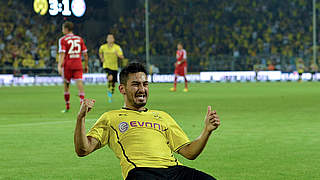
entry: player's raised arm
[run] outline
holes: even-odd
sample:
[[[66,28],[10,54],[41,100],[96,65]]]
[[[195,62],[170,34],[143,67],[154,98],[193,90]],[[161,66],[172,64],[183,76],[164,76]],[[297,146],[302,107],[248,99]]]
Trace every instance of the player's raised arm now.
[[[82,157],[87,155],[99,148],[99,142],[98,140],[94,138],[89,136],[89,137],[86,136],[85,123],[85,118],[87,113],[93,108],[95,100],[89,99],[84,99],[79,112],[78,115],[75,129],[74,134],[74,140],[75,150],[78,156]]]
[[[208,106],[208,109],[207,114],[205,118],[205,126],[200,136],[189,144],[181,148],[178,152],[180,154],[186,158],[192,160],[196,159],[196,158],[202,151],[206,145],[207,142],[212,132],[213,131],[218,128],[218,127],[220,124],[220,120],[215,110],[211,111],[211,106]]]

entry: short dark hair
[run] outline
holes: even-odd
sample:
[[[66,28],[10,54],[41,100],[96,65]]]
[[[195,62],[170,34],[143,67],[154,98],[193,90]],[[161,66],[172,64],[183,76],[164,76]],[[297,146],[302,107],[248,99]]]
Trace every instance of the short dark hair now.
[[[132,62],[134,63],[131,63],[127,66],[121,70],[120,75],[120,84],[122,84],[126,85],[129,75],[129,74],[141,72],[145,73],[147,76],[147,72],[145,66],[143,64],[136,62]]]
[[[67,21],[63,23],[63,27],[68,29],[69,31],[73,31],[74,27],[74,24],[72,22],[68,21]]]

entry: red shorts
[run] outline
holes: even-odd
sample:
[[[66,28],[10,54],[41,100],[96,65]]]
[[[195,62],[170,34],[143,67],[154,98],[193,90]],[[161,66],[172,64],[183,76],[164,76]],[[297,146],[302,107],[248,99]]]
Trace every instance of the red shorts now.
[[[175,75],[184,76],[187,74],[187,66],[177,66],[175,69],[174,73]]]
[[[72,80],[70,79],[78,80],[82,80],[83,72],[83,70],[81,69],[63,69],[63,78],[66,82],[70,82]]]

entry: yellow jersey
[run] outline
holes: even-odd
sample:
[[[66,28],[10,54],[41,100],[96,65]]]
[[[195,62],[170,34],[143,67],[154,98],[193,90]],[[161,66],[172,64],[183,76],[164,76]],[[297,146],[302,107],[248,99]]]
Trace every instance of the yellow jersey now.
[[[297,68],[298,73],[303,73],[305,68],[304,64],[303,63],[299,63],[299,61],[296,65],[296,70]]]
[[[118,56],[116,54],[120,55],[124,55],[123,54],[122,50],[120,46],[116,44],[113,44],[110,48],[108,44],[103,44],[99,49],[99,54],[102,53],[104,58],[103,61],[103,68],[108,68],[112,70],[118,70]]]
[[[191,142],[183,131],[171,116],[164,112],[155,110],[137,111],[122,108],[124,109],[110,111],[103,114],[97,121],[90,130],[87,135],[92,137],[98,140],[100,144],[100,148],[107,145],[112,149],[116,156],[116,157],[120,159],[120,165],[122,169],[122,175],[125,180],[130,170],[136,167],[167,168],[170,166],[181,165],[181,163],[173,156],[173,152],[176,152],[185,145],[189,144]]]

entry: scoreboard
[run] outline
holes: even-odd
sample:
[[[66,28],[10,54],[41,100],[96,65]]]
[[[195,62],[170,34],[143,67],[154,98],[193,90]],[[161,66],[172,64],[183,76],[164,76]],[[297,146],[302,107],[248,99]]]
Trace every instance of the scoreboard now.
[[[34,0],[33,7],[34,7],[34,11],[38,14],[43,15],[47,14],[48,11],[49,15],[54,16],[61,14],[63,16],[70,16],[74,15],[76,17],[82,17],[85,13],[86,9],[86,5],[85,0]]]

